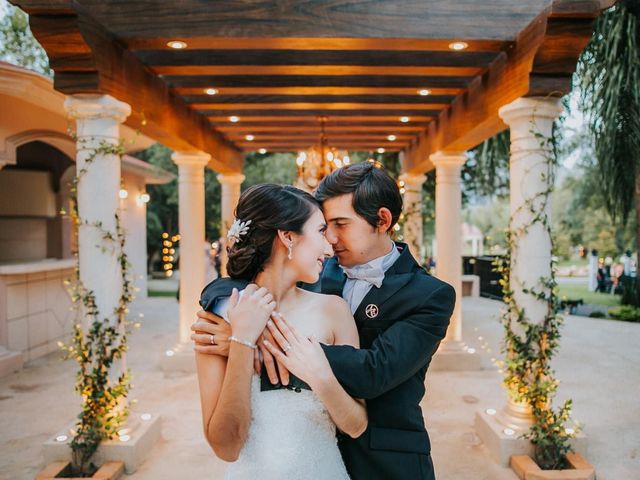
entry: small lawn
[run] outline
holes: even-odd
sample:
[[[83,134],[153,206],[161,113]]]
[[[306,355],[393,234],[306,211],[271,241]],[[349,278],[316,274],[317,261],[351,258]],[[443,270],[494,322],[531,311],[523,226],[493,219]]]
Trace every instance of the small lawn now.
[[[585,304],[597,304],[611,307],[620,305],[620,296],[601,293],[592,292],[588,290],[588,286],[585,284],[559,284],[559,293],[560,299],[566,298],[572,300],[582,299]]]
[[[151,297],[171,297],[176,298],[178,292],[174,291],[164,291],[152,290],[148,290],[148,296]]]

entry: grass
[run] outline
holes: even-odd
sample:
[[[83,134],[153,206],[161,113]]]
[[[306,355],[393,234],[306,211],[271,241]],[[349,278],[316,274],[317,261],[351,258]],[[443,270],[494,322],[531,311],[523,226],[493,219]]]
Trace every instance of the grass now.
[[[171,297],[176,298],[177,292],[175,291],[166,291],[152,290],[148,290],[148,296],[151,297]]]
[[[586,258],[582,258],[578,259],[562,260],[558,261],[557,266],[559,268],[574,266],[577,268],[586,267],[588,267],[588,259]]]
[[[588,286],[585,284],[559,284],[559,295],[561,299],[565,298],[572,300],[582,299],[585,304],[596,304],[611,307],[620,305],[620,296],[602,293],[592,292],[588,290]]]

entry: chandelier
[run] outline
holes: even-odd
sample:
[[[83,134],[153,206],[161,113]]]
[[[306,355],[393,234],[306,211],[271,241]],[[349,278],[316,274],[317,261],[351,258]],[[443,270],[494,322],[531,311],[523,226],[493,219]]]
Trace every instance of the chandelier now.
[[[318,117],[320,123],[321,131],[318,144],[312,146],[305,151],[299,152],[296,162],[297,164],[297,178],[294,186],[310,192],[317,187],[321,180],[335,170],[350,163],[348,152],[344,150],[340,150],[328,146],[328,142],[325,130],[326,116]]]

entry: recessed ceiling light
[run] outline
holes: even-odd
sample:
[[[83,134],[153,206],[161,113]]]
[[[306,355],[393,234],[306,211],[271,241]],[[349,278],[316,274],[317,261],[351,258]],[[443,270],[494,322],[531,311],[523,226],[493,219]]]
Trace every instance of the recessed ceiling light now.
[[[376,152],[381,154],[385,152],[385,149],[383,148],[379,148],[376,150],[378,151]]]
[[[187,43],[183,41],[175,40],[171,41],[170,40],[167,44],[170,48],[177,49],[183,49],[187,47]]]
[[[454,42],[448,45],[451,50],[454,50],[458,51],[466,49],[469,45],[465,42]]]
[[[422,90],[418,90],[418,94],[422,96],[426,96],[430,94],[431,92],[430,90],[426,89],[420,89]]]
[[[406,116],[402,116],[404,117],[400,117],[400,122],[405,123],[409,122],[410,120],[410,118]]]
[[[249,141],[253,141],[255,137],[254,136],[254,135],[249,134],[245,136],[246,140]]]
[[[219,91],[217,89],[213,88],[209,88],[207,89],[206,90],[206,94],[211,95],[215,95],[219,93]]]
[[[393,135],[388,135],[387,139],[390,141],[395,141],[397,137],[396,136],[396,135],[391,134]]]
[[[258,152],[261,154],[266,154],[267,152],[268,151],[264,148],[260,148]]]
[[[235,123],[239,121],[240,119],[239,117],[235,116],[230,116],[229,119],[230,122]]]

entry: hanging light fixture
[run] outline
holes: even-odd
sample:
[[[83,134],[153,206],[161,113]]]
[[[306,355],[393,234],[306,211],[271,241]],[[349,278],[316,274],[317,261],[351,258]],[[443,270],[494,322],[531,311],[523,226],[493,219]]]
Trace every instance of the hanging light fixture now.
[[[309,191],[315,189],[323,178],[338,168],[349,164],[350,160],[347,151],[329,147],[325,130],[326,116],[322,116],[317,118],[320,124],[320,134],[319,143],[311,147],[305,151],[299,152],[296,162],[298,167],[298,171],[295,186],[304,190]]]

